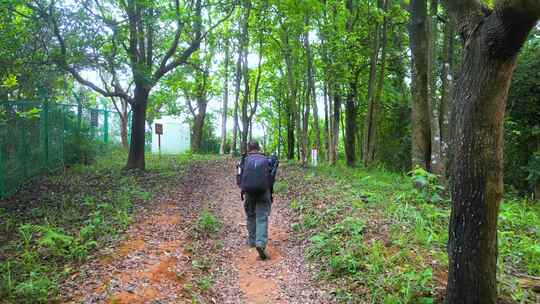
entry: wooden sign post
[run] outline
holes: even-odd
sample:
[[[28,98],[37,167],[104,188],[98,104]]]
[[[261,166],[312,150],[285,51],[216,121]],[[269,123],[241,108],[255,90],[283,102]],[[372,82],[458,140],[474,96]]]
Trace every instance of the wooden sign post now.
[[[155,126],[155,132],[158,136],[158,147],[159,155],[161,155],[161,136],[163,133],[163,125],[158,123],[156,123]]]

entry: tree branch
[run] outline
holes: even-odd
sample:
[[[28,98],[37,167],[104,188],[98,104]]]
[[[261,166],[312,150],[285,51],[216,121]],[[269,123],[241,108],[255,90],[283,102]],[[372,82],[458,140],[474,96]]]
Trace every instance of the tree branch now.
[[[477,0],[443,0],[443,5],[445,6],[456,21],[457,28],[461,35],[464,41],[467,41],[472,34],[478,27],[479,24],[481,23],[485,16],[485,7]]]
[[[65,70],[71,74],[77,82],[88,87],[106,97],[120,97],[126,100],[131,100],[131,97],[124,92],[119,91],[117,87],[115,87],[115,91],[111,92],[106,89],[102,88],[95,84],[83,78],[77,70],[73,67],[68,64],[67,59],[67,49],[65,41],[61,34],[59,29],[58,22],[53,15],[53,8],[54,2],[50,4],[47,12],[32,6],[31,9],[39,9],[38,13],[48,21],[49,21],[52,26],[53,33],[59,44],[60,48],[60,58],[54,58],[53,61],[61,68]]]
[[[204,34],[202,33],[201,14],[201,1],[197,0],[197,9],[196,7],[197,15],[197,20],[195,24],[195,31],[196,35],[194,39],[186,49],[182,52],[180,56],[173,61],[168,64],[167,65],[167,61],[173,56],[176,51],[177,46],[175,44],[174,48],[169,50],[169,52],[173,51],[168,58],[163,60],[160,66],[156,71],[153,76],[154,82],[156,82],[167,73],[177,67],[186,63],[192,53],[199,49],[201,41],[205,39],[207,35],[230,17],[234,11],[236,5],[233,6],[226,16],[219,20],[207,30]]]

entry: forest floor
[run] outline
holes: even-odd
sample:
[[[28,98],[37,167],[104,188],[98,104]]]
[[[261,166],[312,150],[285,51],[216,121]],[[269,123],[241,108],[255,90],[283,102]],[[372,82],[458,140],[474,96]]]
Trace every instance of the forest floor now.
[[[102,251],[85,264],[62,285],[61,293],[66,302],[103,303],[236,303],[332,303],[331,297],[314,282],[313,276],[304,260],[301,242],[295,242],[291,232],[291,211],[285,197],[275,196],[270,222],[268,251],[271,259],[264,261],[259,260],[255,250],[246,246],[246,230],[243,206],[234,179],[234,163],[230,158],[190,165],[176,187],[169,187],[168,192],[146,205],[145,212],[137,214],[123,241]],[[213,215],[219,224],[213,224]]]
[[[287,303],[439,303],[443,301],[448,265],[446,253],[449,202],[439,188],[433,187],[431,192],[413,189],[411,180],[419,176],[406,176],[377,169],[368,170],[343,166],[310,168],[284,163],[279,168],[270,220],[268,249],[271,259],[258,261],[256,251],[246,245],[247,234],[243,206],[234,177],[234,162],[233,158],[185,154],[180,156],[148,156],[147,171],[127,173],[122,171],[125,155],[117,153],[105,156],[92,165],[74,167],[59,174],[39,178],[13,197],[0,202],[0,303],[215,303],[220,304]],[[501,303],[539,303],[540,269],[540,205],[532,200],[508,197],[501,206],[499,229],[499,283]]]

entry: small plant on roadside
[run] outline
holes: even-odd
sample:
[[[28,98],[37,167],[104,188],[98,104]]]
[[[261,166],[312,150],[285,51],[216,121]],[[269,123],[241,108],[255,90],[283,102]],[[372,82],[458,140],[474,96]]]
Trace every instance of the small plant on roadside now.
[[[221,224],[215,215],[205,208],[201,213],[197,222],[197,231],[202,234],[208,236],[216,234],[220,229],[221,225]]]
[[[440,203],[444,202],[444,194],[445,188],[439,184],[439,179],[437,175],[433,174],[418,166],[413,170],[408,173],[410,179],[414,186],[414,192],[419,200],[431,203]]]

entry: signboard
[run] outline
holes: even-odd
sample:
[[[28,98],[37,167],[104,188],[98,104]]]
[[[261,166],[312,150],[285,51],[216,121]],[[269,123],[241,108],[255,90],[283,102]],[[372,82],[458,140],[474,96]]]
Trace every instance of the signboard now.
[[[91,126],[93,127],[97,127],[98,125],[98,120],[99,114],[97,110],[93,109],[92,109],[90,113],[91,119],[90,118]]]
[[[163,133],[163,125],[159,123],[156,123],[155,126],[155,133],[159,135],[162,135]]]

